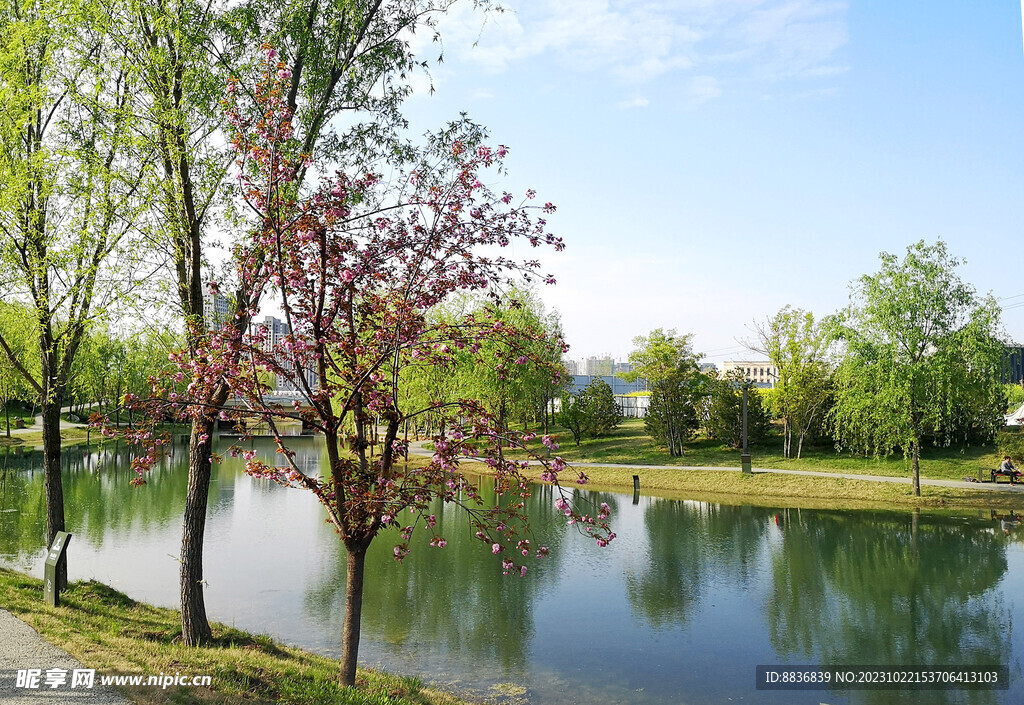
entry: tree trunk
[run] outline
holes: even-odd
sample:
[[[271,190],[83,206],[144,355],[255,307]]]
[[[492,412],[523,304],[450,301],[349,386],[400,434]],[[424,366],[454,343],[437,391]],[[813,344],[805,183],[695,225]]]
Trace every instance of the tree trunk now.
[[[802,453],[802,446],[807,432],[806,429],[799,434],[797,451],[796,458],[800,460]]]
[[[914,496],[921,496],[920,483],[920,450],[919,441],[915,441],[911,443],[912,457],[913,483]]]
[[[341,686],[355,686],[355,680],[360,636],[366,545],[347,545],[346,601],[342,640],[343,647],[339,680]]]
[[[51,387],[44,391],[42,403],[44,480],[46,500],[46,517],[47,547],[51,546],[58,532],[65,531],[65,520],[61,468],[60,411],[61,395]],[[67,570],[66,557],[62,556],[56,567],[55,587],[58,591],[67,587]]]
[[[197,646],[210,642],[212,635],[205,609],[203,589],[203,553],[205,526],[211,473],[213,420],[201,419],[193,422],[190,441],[188,481],[184,511],[180,565],[180,588],[183,643],[187,646]]]

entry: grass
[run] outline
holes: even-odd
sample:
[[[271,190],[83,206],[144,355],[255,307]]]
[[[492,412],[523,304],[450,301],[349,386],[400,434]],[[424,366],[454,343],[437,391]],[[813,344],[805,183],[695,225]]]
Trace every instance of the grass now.
[[[595,490],[633,488],[633,474],[639,475],[641,491],[671,498],[694,499],[731,504],[741,503],[768,506],[798,506],[806,508],[836,508],[853,509],[886,508],[1002,509],[1024,509],[1024,491],[996,492],[981,490],[921,486],[921,497],[914,497],[910,484],[765,473],[743,474],[739,472],[685,469],[623,468],[589,467],[584,469],[589,479],[587,487]],[[532,479],[539,480],[540,469],[530,469]],[[563,478],[567,485],[573,485],[571,478]]]
[[[4,431],[0,431],[0,447],[15,447],[19,446],[29,448],[42,447],[43,441],[42,430],[23,433],[12,434],[9,439]],[[83,427],[70,429],[66,428],[61,430],[62,444],[68,445],[81,443],[87,440],[87,429]],[[99,432],[94,430],[91,435],[92,440],[95,444],[102,436]]]
[[[739,451],[707,439],[696,439],[687,444],[683,457],[672,457],[647,436],[642,419],[627,419],[608,436],[595,439],[584,439],[577,448],[568,430],[556,428],[550,432],[560,445],[558,453],[569,462],[585,462],[712,467],[740,467]],[[755,467],[773,469],[794,469],[882,476],[910,477],[910,463],[901,456],[878,458],[836,452],[833,446],[804,448],[801,459],[784,459],[781,438],[772,438],[766,443],[751,447],[752,462]],[[964,448],[925,448],[922,455],[921,477],[937,479],[960,479],[977,476],[978,469],[998,467],[1000,459],[994,446]],[[538,442],[534,442],[537,449],[544,450]]]
[[[214,646],[191,649],[180,644],[180,614],[176,611],[142,604],[105,585],[91,580],[72,584],[61,596],[62,606],[53,609],[43,602],[41,581],[0,568],[0,604],[30,625],[50,642],[62,648],[100,675],[147,675],[154,674],[211,675],[211,688],[139,686],[120,688],[130,698],[145,705],[223,705],[261,703],[280,703],[303,705],[465,705],[465,701],[424,686],[419,680],[395,676],[384,672],[359,670],[356,688],[341,688],[337,683],[338,661],[279,644],[266,636],[254,635],[219,624],[213,624]]]
[[[642,492],[674,497],[776,506],[873,508],[1024,509],[1024,491],[997,492],[970,488],[963,489],[922,486],[922,496],[914,497],[911,484],[769,473],[740,474],[739,451],[705,439],[690,442],[683,457],[672,458],[645,433],[642,420],[630,419],[606,437],[584,440],[576,447],[570,432],[555,427],[550,433],[560,445],[557,453],[571,463],[622,463],[633,467],[576,467],[586,472],[594,489],[632,489],[634,474],[639,474]],[[808,470],[823,472],[910,478],[910,464],[901,457],[884,459],[839,454],[832,448],[806,448],[800,461],[782,458],[781,439],[751,448],[754,468]],[[959,480],[977,476],[977,470],[999,465],[995,447],[959,449],[928,448],[921,463],[922,478]],[[531,467],[527,475],[539,481],[540,467]],[[544,456],[543,448],[538,439],[533,450]],[[735,468],[734,472],[709,468]],[[572,485],[571,476],[562,479]]]

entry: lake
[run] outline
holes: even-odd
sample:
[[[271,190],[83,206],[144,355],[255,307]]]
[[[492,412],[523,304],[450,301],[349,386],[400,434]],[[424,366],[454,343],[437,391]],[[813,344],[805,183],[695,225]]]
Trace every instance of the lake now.
[[[400,564],[393,559],[394,535],[378,536],[368,555],[360,662],[505,702],[687,704],[722,703],[1024,703],[1021,663],[1024,598],[1024,527],[1003,524],[993,511],[953,514],[792,509],[729,505],[625,494],[574,490],[577,501],[610,504],[617,539],[603,550],[579,535],[554,508],[555,489],[539,485],[528,504],[537,541],[552,547],[549,558],[533,561],[526,579],[503,577],[499,561],[474,538],[464,516],[453,507],[436,507],[439,531],[449,542],[443,550],[427,546],[428,534],[414,535],[412,553]],[[339,655],[344,602],[345,552],[312,494],[245,476],[238,459],[214,467],[206,542],[206,602],[211,619],[330,655]],[[176,608],[180,522],[186,484],[184,449],[179,448],[136,490],[125,453],[66,449],[64,482],[68,530],[74,534],[68,553],[70,580],[97,579],[143,601]],[[757,691],[754,684],[757,664],[1002,664],[1010,667],[1009,691]],[[39,456],[0,456],[0,564],[41,577],[45,553],[43,487]],[[321,462],[317,439],[300,439],[298,461],[313,469]],[[276,457],[269,442],[250,443],[268,458]]]

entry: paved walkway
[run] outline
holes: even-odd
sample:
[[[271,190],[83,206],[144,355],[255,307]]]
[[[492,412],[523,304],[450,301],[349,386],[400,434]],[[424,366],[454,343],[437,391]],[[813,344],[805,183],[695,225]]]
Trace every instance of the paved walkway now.
[[[769,468],[752,468],[754,473],[767,473],[829,478],[840,478],[873,482],[885,482],[912,485],[912,478],[818,471]],[[1007,482],[996,483],[986,482],[982,483],[970,481],[921,478],[920,483],[924,486],[1020,493],[1024,493],[1024,482],[1015,484]],[[646,465],[582,462],[569,462],[572,467],[586,468],[591,467],[602,467],[634,470],[642,479],[643,470],[695,470],[725,472],[740,472],[739,467],[724,467],[669,465]],[[422,446],[429,441],[410,442],[409,454],[430,457],[433,453]],[[475,461],[471,458],[466,460]]]
[[[121,695],[99,685],[97,673],[93,688],[70,688],[71,671],[85,668],[81,663],[62,650],[46,641],[28,625],[7,611],[0,609],[0,702],[4,705],[131,705],[131,701]],[[55,688],[46,687],[41,678],[40,687],[33,689],[17,687],[17,673],[18,669],[41,669],[44,676],[47,669],[64,669],[68,675],[68,683]]]
[[[40,414],[33,418],[33,425],[18,429],[13,427],[13,418],[12,421],[12,427],[10,431],[11,435],[27,434],[42,431],[43,423],[42,415]],[[85,423],[73,423],[61,418],[60,423],[60,429],[84,428],[89,424]],[[3,424],[2,414],[0,414],[0,433],[6,433],[6,428]],[[71,406],[61,408],[61,414],[66,414],[72,411]],[[87,405],[89,409],[95,405],[95,403]]]

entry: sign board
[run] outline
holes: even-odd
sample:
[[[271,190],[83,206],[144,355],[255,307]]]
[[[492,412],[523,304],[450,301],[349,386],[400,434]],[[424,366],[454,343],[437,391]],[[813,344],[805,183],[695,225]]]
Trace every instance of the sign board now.
[[[44,576],[44,596],[47,604],[54,607],[59,606],[59,591],[56,581],[56,571],[58,563],[64,558],[68,544],[72,535],[66,532],[58,532],[50,548],[45,561]]]

